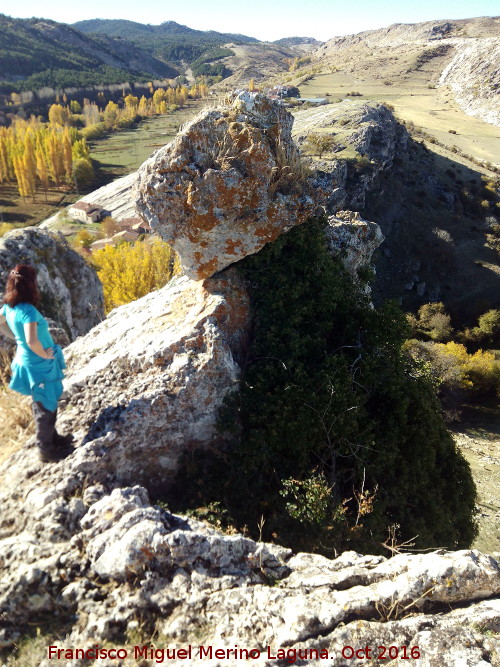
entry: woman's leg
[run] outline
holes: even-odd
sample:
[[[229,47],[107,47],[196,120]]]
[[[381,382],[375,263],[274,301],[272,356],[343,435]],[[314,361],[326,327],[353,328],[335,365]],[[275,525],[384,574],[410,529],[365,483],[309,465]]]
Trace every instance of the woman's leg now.
[[[55,427],[57,415],[57,409],[54,411],[50,411],[45,408],[41,402],[33,401],[32,406],[36,430],[36,443],[39,449],[41,459],[46,462],[60,460],[69,454],[71,450],[67,450],[64,446],[67,442],[61,443],[59,440],[60,436],[57,433]]]

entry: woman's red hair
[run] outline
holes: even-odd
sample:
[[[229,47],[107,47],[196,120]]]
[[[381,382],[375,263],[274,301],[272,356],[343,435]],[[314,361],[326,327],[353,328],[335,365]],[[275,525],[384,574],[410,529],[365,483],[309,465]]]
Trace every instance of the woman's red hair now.
[[[40,292],[37,284],[36,271],[33,267],[25,264],[18,264],[10,271],[3,300],[9,306],[13,307],[20,303],[28,303],[38,307],[40,300]]]

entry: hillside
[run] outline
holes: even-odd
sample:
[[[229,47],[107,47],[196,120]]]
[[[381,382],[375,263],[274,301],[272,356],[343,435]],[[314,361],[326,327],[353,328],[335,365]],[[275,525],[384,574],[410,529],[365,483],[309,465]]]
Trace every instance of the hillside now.
[[[0,31],[2,38],[0,49],[0,81],[16,82],[16,88],[26,89],[39,88],[43,86],[74,86],[104,83],[120,83],[131,79],[151,76],[163,78],[176,76],[178,72],[167,64],[126,40],[86,35],[70,26],[43,18],[17,19],[0,14]]]
[[[178,65],[191,63],[211,48],[222,45],[228,42],[245,43],[258,43],[256,39],[246,35],[195,30],[170,20],[159,25],[153,25],[118,19],[93,19],[74,23],[73,27],[86,34],[99,35],[114,38],[125,38],[161,60],[170,62]]]
[[[323,80],[325,90],[334,91],[340,87],[355,86],[354,90],[372,96],[399,98],[399,91],[409,96],[422,86],[427,86],[430,91],[438,88],[451,90],[455,99],[465,112],[495,125],[500,125],[500,115],[498,101],[500,42],[500,17],[480,17],[454,21],[434,21],[415,24],[395,24],[387,28],[331,39],[314,52],[314,56],[324,75],[329,75],[329,80]],[[441,100],[441,104],[450,104],[450,101]],[[418,108],[418,100],[414,100],[414,107]]]

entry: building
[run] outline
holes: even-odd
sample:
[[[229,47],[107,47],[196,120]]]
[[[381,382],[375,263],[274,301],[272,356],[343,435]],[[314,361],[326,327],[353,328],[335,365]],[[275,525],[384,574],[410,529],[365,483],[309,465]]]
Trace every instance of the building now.
[[[87,223],[91,223],[99,221],[109,213],[103,209],[103,208],[95,204],[79,201],[70,206],[67,211],[70,217],[76,220],[80,220]]]
[[[295,86],[285,85],[275,85],[269,92],[267,96],[271,99],[280,99],[294,97],[299,97],[300,93],[299,89]]]
[[[122,241],[133,243],[138,239],[140,234],[135,231],[130,230],[126,230],[122,231],[115,234],[111,237],[97,240],[90,245],[91,252],[101,249],[108,245],[115,246]]]
[[[149,224],[139,217],[131,217],[129,218],[124,218],[118,222],[120,227],[125,230],[131,230],[136,232],[139,234],[149,234],[153,233],[153,231]]]
[[[106,238],[104,239],[100,239],[90,244],[90,250],[91,252],[102,249],[103,248],[108,245],[112,245],[112,246],[116,245],[116,242],[111,238]]]
[[[296,103],[302,104],[309,103],[307,104],[318,105],[324,105],[328,103],[328,100],[325,98],[298,98]]]

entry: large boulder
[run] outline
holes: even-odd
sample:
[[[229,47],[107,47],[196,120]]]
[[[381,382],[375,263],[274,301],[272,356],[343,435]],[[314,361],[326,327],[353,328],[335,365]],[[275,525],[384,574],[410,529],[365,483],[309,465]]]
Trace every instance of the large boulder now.
[[[42,298],[40,306],[40,310],[46,317],[50,318],[65,331],[71,340],[86,333],[104,318],[104,304],[102,286],[94,269],[90,267],[80,255],[71,249],[63,237],[34,227],[29,227],[8,232],[0,240],[0,283],[4,288],[10,270],[18,263],[26,263],[36,268]]]
[[[155,153],[138,171],[136,206],[142,217],[178,252],[184,273],[194,279],[206,278],[236,261],[255,252],[287,230],[305,221],[324,200],[324,194],[300,163],[299,155],[291,137],[293,118],[281,105],[257,94],[240,93],[231,105],[203,111],[169,144]]]
[[[140,482],[149,489],[165,490],[173,480],[181,457],[193,449],[215,444],[219,436],[215,428],[219,409],[226,394],[237,388],[240,374],[239,360],[249,324],[249,305],[246,291],[232,269],[223,275],[205,282],[194,281],[185,276],[174,278],[167,286],[132,303],[117,308],[85,337],[80,338],[64,350],[68,367],[65,392],[61,401],[59,426],[75,432],[84,444],[78,455],[89,461],[99,461],[98,479],[113,479],[122,483]]]

